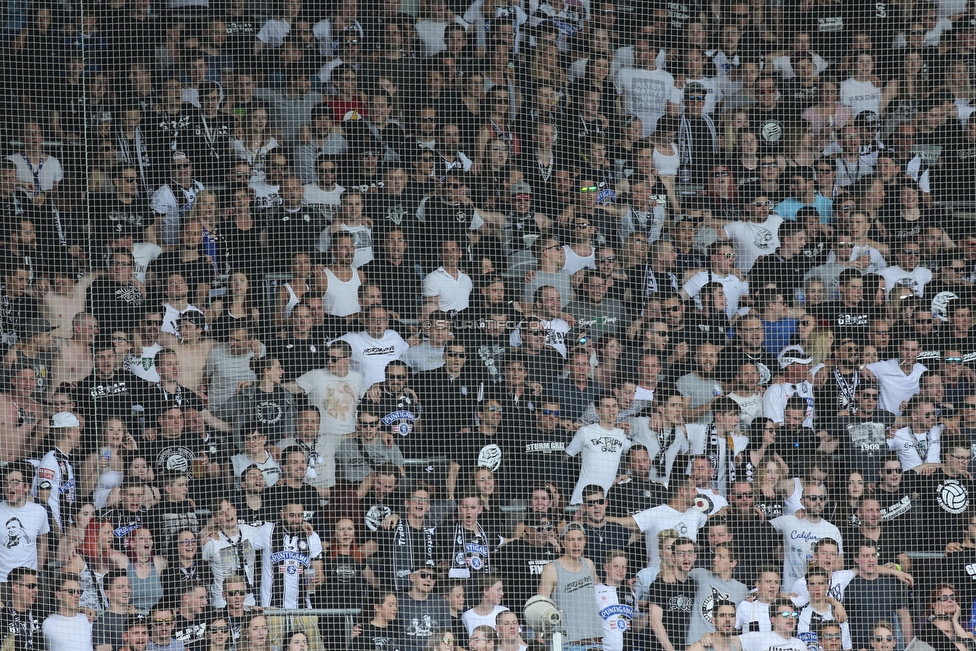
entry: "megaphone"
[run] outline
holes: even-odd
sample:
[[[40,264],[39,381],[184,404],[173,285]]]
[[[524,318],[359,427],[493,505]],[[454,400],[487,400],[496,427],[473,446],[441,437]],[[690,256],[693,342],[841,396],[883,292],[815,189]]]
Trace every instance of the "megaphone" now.
[[[527,623],[532,629],[540,631],[551,631],[555,629],[560,625],[562,616],[560,612],[552,600],[547,597],[540,595],[535,595],[526,602],[523,612]]]

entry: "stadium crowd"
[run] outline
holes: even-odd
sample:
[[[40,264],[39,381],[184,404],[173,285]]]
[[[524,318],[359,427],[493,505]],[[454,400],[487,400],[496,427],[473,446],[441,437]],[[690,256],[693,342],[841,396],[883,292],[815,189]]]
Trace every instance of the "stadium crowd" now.
[[[0,651],[517,651],[549,645],[551,632],[526,619],[525,601],[540,594],[561,610],[564,649],[618,651],[968,651],[976,647],[976,333],[973,316],[976,276],[976,100],[976,2],[857,0],[503,0],[304,3],[300,0],[115,0],[99,3],[8,0],[0,25],[3,52],[0,297]]]

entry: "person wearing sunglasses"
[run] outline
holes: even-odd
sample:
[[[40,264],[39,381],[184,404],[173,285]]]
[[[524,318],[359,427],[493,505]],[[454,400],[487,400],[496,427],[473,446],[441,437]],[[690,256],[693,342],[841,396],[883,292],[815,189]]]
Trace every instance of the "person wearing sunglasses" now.
[[[571,499],[571,504],[582,504],[584,490],[594,484],[607,491],[615,481],[621,456],[629,449],[631,442],[624,430],[618,427],[619,404],[616,396],[610,392],[602,392],[593,399],[599,420],[595,423],[583,426],[578,429],[571,442],[566,446],[565,453],[571,457],[579,455],[581,465],[577,483]]]
[[[78,574],[63,573],[58,576],[54,594],[57,605],[56,611],[45,619],[42,625],[44,640],[48,650],[92,649],[92,624],[85,613],[79,612],[79,607],[82,591]]]
[[[734,245],[728,241],[719,240],[708,246],[709,269],[705,271],[700,271],[696,273],[684,283],[679,293],[684,301],[694,299],[697,309],[702,311],[703,307],[700,292],[709,282],[718,282],[723,286],[726,300],[725,315],[728,320],[737,313],[742,297],[749,293],[749,283],[744,280],[742,274],[737,267],[738,254]]]
[[[774,529],[782,534],[782,538],[785,542],[783,573],[783,585],[790,586],[805,576],[807,569],[807,559],[813,556],[813,545],[819,540],[827,537],[841,542],[842,536],[837,526],[823,519],[824,513],[828,498],[824,487],[813,484],[804,487],[801,502],[805,515],[802,519],[794,515],[783,515],[773,519],[770,523]]]
[[[913,470],[924,475],[940,464],[940,456],[943,452],[939,447],[944,428],[939,419],[935,402],[930,398],[918,394],[909,399],[904,414],[908,421],[907,426],[886,433],[887,447],[897,453],[905,472]]]
[[[895,255],[896,264],[888,266],[877,273],[885,279],[890,298],[892,288],[899,286],[905,286],[911,288],[914,294],[920,297],[924,296],[925,286],[933,280],[933,272],[928,268],[920,265],[921,246],[916,239],[912,238],[892,243],[892,249]]]
[[[961,597],[952,583],[939,583],[932,590],[928,606],[929,619],[919,632],[918,639],[939,651],[967,651],[976,637],[959,622],[962,617],[969,618],[968,605],[961,601]]]
[[[399,447],[385,432],[381,432],[382,423],[379,411],[372,404],[360,403],[357,419],[357,432],[352,436],[346,436],[340,442],[335,454],[336,465],[341,478],[355,485],[360,485],[373,475],[375,469],[384,464],[392,464],[398,468],[401,476],[405,476],[405,459]]]
[[[770,632],[754,631],[745,633],[739,637],[742,647],[742,651],[764,651],[772,647],[781,650],[806,651],[807,644],[796,637],[799,614],[792,602],[786,598],[776,598],[769,607],[769,617],[772,628]]]

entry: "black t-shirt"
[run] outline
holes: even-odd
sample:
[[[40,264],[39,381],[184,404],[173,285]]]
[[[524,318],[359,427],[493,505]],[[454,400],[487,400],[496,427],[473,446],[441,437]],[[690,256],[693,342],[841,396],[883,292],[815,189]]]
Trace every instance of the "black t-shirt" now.
[[[405,260],[399,265],[392,265],[382,257],[362,267],[362,271],[366,274],[370,282],[379,286],[382,294],[384,304],[389,310],[398,312],[403,318],[410,318],[417,311],[417,298],[422,292],[422,277],[417,265],[409,260]],[[418,251],[425,250],[421,247]]]
[[[142,317],[142,309],[145,303],[145,298],[142,292],[133,284],[125,283],[119,283],[111,279],[106,278],[94,281],[89,288],[86,306],[86,311],[97,318],[101,332],[112,332],[118,330],[123,330],[131,332]]]
[[[845,337],[853,337],[856,341],[861,342],[865,340],[870,327],[870,321],[878,316],[878,310],[866,301],[862,300],[852,307],[845,305],[841,299],[825,303],[821,308],[821,314],[834,333],[838,340]]]
[[[879,566],[889,563],[897,563],[899,554],[907,551],[906,542],[901,533],[897,528],[882,525],[879,537],[876,541],[865,536],[858,527],[851,527],[842,533],[842,537],[846,548],[852,550],[858,550],[861,545],[875,545],[879,556],[878,561]],[[855,569],[854,561],[856,553],[847,555],[847,569]]]
[[[906,473],[903,482],[906,488],[919,495],[917,502],[913,500],[914,523],[917,532],[926,532],[926,534],[912,537],[916,551],[942,551],[949,542],[961,542],[963,537],[963,526],[967,519],[967,512],[976,496],[976,482],[963,476],[950,477],[940,468],[930,475],[923,476],[913,472]],[[939,523],[934,528],[933,523]]]
[[[571,439],[562,428],[549,432],[534,428],[530,429],[514,428],[506,432],[500,445],[509,467],[509,482],[501,487],[512,496],[524,499],[532,488],[548,479],[564,483],[571,467],[565,456],[565,448]]]
[[[649,586],[647,598],[649,605],[655,605],[661,608],[663,612],[662,623],[670,642],[677,647],[683,645],[685,637],[690,621],[695,600],[696,584],[688,579],[684,582],[667,583],[658,578]],[[651,647],[659,651],[664,647],[656,637],[651,635]]]
[[[132,374],[117,371],[111,379],[103,379],[94,372],[76,385],[72,395],[79,409],[88,424],[92,426],[114,416],[118,416],[128,423],[133,421],[132,404],[138,404],[136,385],[142,381]]]
[[[191,304],[195,302],[199,284],[214,286],[216,279],[216,271],[213,263],[204,255],[201,243],[196,259],[185,261],[181,259],[181,251],[172,251],[163,254],[151,264],[150,268],[156,275],[159,286],[165,289],[169,274],[178,273],[183,276],[188,288],[188,299]]]
[[[527,600],[536,594],[544,567],[555,560],[561,553],[551,545],[537,547],[530,544],[525,539],[517,539],[501,547],[495,557],[495,570],[502,579],[506,594],[506,602],[518,611],[521,618],[521,610]]]
[[[141,241],[141,233],[146,228],[154,222],[154,214],[149,206],[148,199],[144,197],[137,197],[128,204],[122,202],[113,194],[98,194],[92,198],[91,204],[92,210],[92,235],[98,245],[108,245],[109,241],[118,234],[125,233],[133,233],[135,241]],[[136,231],[140,236],[135,236]]]
[[[363,629],[360,635],[352,639],[350,651],[400,651],[402,644],[402,633],[399,626],[394,622],[384,628],[378,627],[368,621],[362,623]]]
[[[311,370],[325,368],[325,348],[319,340],[310,336],[307,340],[290,337],[275,339],[269,342],[272,356],[277,357],[281,363],[285,372],[283,378],[284,382],[292,381]]]
[[[477,427],[473,427],[471,432],[462,434],[458,442],[453,448],[452,456],[461,467],[461,473],[466,475],[481,467],[489,468],[494,475],[496,486],[507,486],[507,478],[510,474],[510,460],[506,458],[504,436],[500,431],[491,436],[484,435]]]
[[[624,517],[663,504],[667,501],[667,487],[662,484],[648,480],[636,479],[632,477],[623,482],[612,486],[608,494],[609,503],[607,512],[610,517]]]
[[[796,288],[802,286],[805,274],[812,268],[812,261],[802,254],[798,254],[789,259],[782,258],[778,253],[761,256],[751,270],[749,275],[750,283],[756,286],[764,286],[768,283],[774,283],[788,298],[792,297]]]
[[[894,422],[894,414],[880,409],[875,409],[871,417],[866,418],[860,415],[832,419],[827,429],[840,443],[835,456],[848,471],[859,470],[864,476],[866,482],[875,482],[879,480],[878,474],[881,464],[881,460],[888,452],[885,433]]]
[[[722,379],[730,379],[734,377],[743,363],[750,362],[756,365],[759,372],[761,386],[767,387],[775,374],[779,374],[781,370],[776,357],[763,348],[757,353],[748,352],[733,344],[725,347],[720,354],[717,369],[717,378]]]
[[[265,250],[266,262],[270,270],[285,273],[290,269],[292,257],[299,251],[317,255],[316,246],[326,224],[321,212],[315,207],[302,205],[295,209],[287,208],[280,204],[266,209],[262,215],[264,226],[267,230],[267,240],[275,245]]]

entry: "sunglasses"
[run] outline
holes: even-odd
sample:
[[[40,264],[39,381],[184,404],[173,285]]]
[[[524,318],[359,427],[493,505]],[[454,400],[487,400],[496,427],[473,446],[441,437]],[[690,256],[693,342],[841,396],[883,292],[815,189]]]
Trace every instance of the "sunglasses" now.
[[[211,633],[220,634],[225,634],[229,632],[229,626],[211,626],[209,629]]]
[[[591,192],[597,192],[599,188],[596,186],[586,186],[580,188],[580,192],[582,193]]]
[[[956,598],[955,595],[938,595],[937,600],[942,602],[955,601]]]
[[[597,262],[602,263],[612,263],[616,262],[616,257],[614,256],[608,256],[606,257],[598,258]]]
[[[756,201],[752,202],[752,205],[756,207],[765,207],[769,205],[769,201],[765,201]]]
[[[885,474],[902,474],[904,469],[900,468],[883,468],[879,470],[880,473]]]
[[[839,633],[834,633],[830,634],[823,634],[819,637],[824,640],[841,640],[843,637],[843,635]]]
[[[795,619],[799,617],[798,612],[794,611],[784,611],[786,610],[776,613],[780,616],[789,618],[793,618]]]
[[[236,589],[238,590],[228,590],[227,593],[228,596],[241,596],[246,595],[246,591],[244,590]]]
[[[894,642],[894,635],[875,635],[872,639],[876,642]]]
[[[703,102],[707,98],[703,95],[690,95],[686,98],[688,102],[689,101]]]
[[[826,496],[822,495],[808,495],[803,498],[813,501],[826,502],[827,500]]]
[[[448,358],[466,358],[466,357],[465,353],[453,351],[447,351],[446,354]]]
[[[560,416],[560,410],[542,409],[541,412],[544,416],[556,416],[556,417]]]

